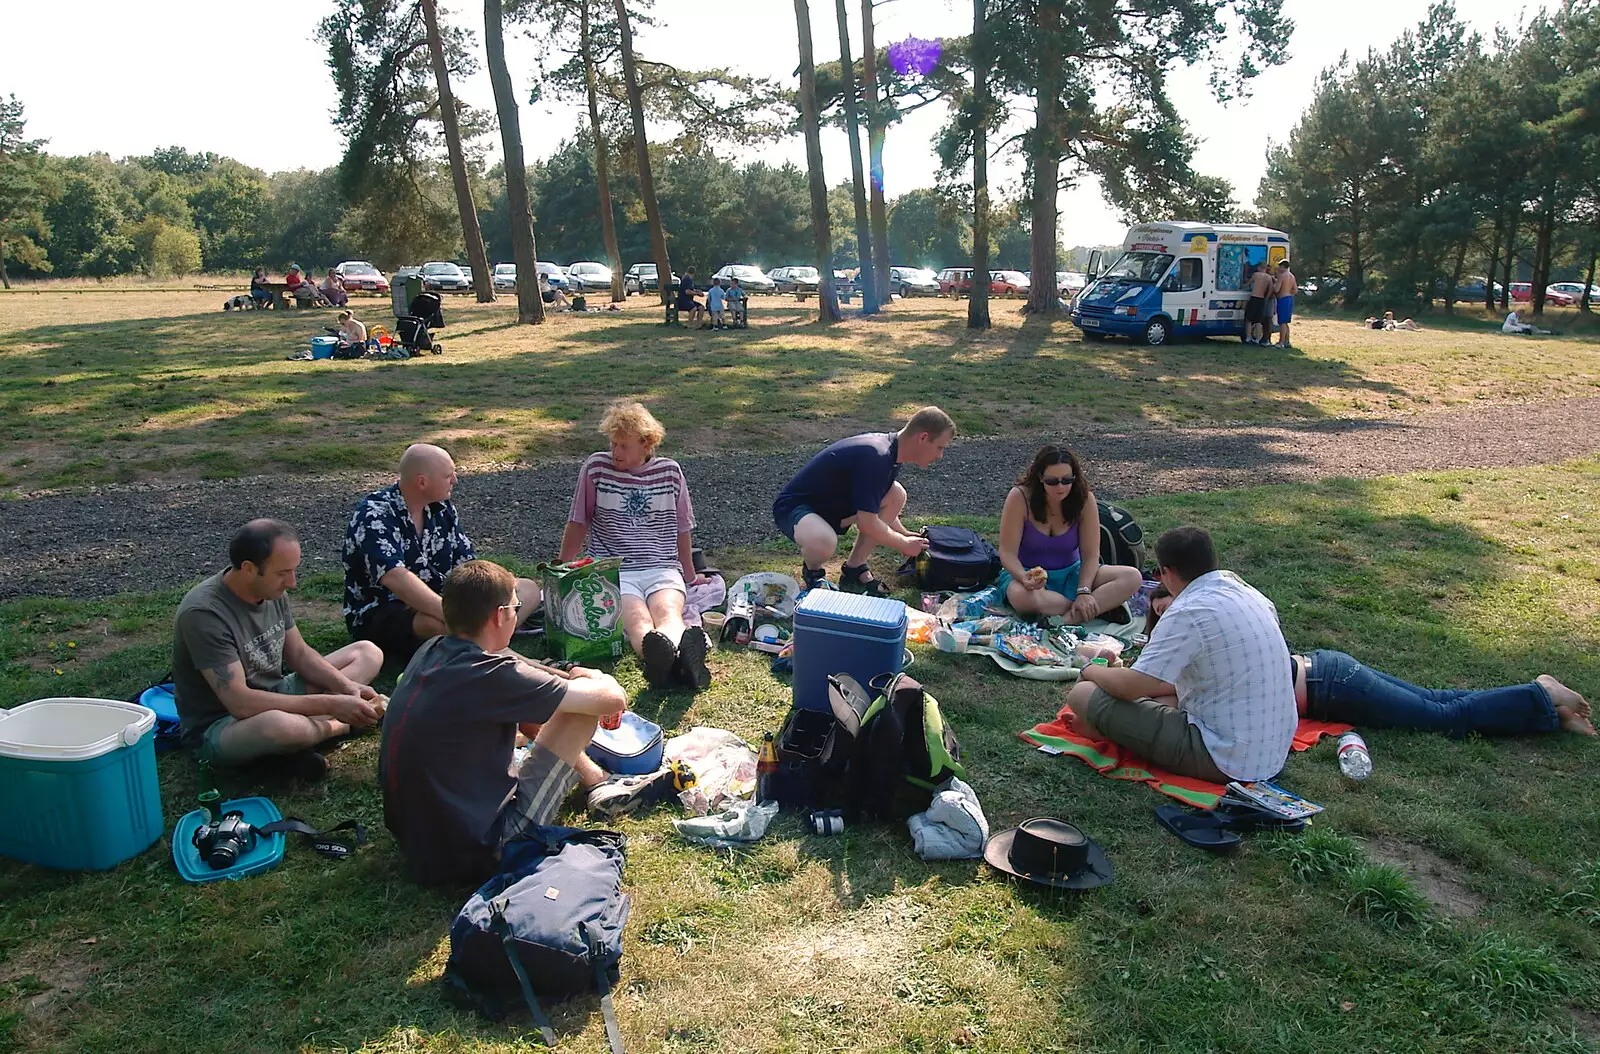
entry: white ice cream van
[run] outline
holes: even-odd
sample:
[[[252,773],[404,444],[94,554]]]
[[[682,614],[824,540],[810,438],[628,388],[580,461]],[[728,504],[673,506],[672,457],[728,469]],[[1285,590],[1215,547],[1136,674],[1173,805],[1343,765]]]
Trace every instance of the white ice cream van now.
[[[1138,225],[1129,230],[1121,254],[1102,271],[1098,251],[1090,257],[1090,283],[1072,304],[1072,319],[1091,340],[1111,335],[1130,336],[1150,345],[1164,345],[1178,338],[1208,336],[1244,336],[1244,309],[1249,296],[1248,270],[1264,259],[1274,266],[1289,256],[1289,238],[1283,232],[1256,225],[1164,221]]]

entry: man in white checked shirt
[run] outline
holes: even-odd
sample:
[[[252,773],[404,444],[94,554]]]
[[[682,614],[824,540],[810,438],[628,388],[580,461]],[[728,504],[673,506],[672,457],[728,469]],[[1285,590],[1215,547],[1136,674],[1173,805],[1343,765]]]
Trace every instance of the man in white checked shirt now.
[[[1275,776],[1285,763],[1298,721],[1288,648],[1271,601],[1230,572],[1220,570],[1211,537],[1203,529],[1185,526],[1165,532],[1155,545],[1160,579],[1174,598],[1137,661],[1130,669],[1090,665],[1068,696],[1079,735],[1116,742],[1173,773],[1217,782],[1262,780]]]

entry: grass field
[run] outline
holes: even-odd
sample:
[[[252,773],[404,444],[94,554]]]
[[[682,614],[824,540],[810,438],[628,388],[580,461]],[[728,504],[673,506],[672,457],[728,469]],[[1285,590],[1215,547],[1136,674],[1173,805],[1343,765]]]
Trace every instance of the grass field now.
[[[1488,402],[1513,402],[1600,393],[1600,338],[1511,339],[1467,315],[1417,334],[1375,333],[1347,320],[1307,317],[1296,323],[1293,353],[1216,340],[1152,350],[1123,342],[1083,343],[1069,321],[1024,320],[1019,301],[996,301],[994,330],[974,337],[964,328],[964,302],[929,299],[900,302],[887,316],[824,329],[790,299],[754,297],[751,331],[697,333],[658,325],[658,309],[636,296],[624,312],[555,317],[544,327],[517,327],[510,302],[481,306],[456,297],[447,303],[446,355],[405,362],[289,362],[285,357],[334,320],[332,312],[222,313],[220,293],[78,293],[68,290],[0,297],[0,495],[121,481],[335,471],[390,463],[405,444],[423,437],[445,444],[465,469],[588,452],[599,405],[619,393],[644,398],[669,429],[678,452],[786,448],[877,426],[922,404],[942,403],[966,434],[1031,434],[1071,425],[1236,423],[1397,414]],[[355,301],[370,322],[389,321],[387,299]]]
[[[985,659],[918,650],[914,671],[938,695],[961,738],[974,785],[996,830],[1038,813],[1064,816],[1085,827],[1111,854],[1118,881],[1081,898],[1015,885],[972,863],[923,865],[898,827],[859,827],[834,840],[810,837],[788,816],[751,851],[718,853],[684,846],[671,831],[668,810],[627,822],[632,908],[617,1007],[629,1051],[994,1051],[1585,1051],[1600,1039],[1600,742],[1571,736],[1461,741],[1401,732],[1370,733],[1376,774],[1359,786],[1341,781],[1329,744],[1290,758],[1285,782],[1329,808],[1305,837],[1252,838],[1235,858],[1214,858],[1183,846],[1150,820],[1159,795],[1026,748],[1014,735],[1057,709],[1060,689],[1007,678]],[[165,842],[110,873],[71,875],[0,863],[0,1051],[508,1052],[526,1049],[527,1018],[494,1025],[452,1006],[437,983],[449,920],[464,895],[420,890],[403,880],[374,785],[375,740],[365,737],[340,750],[326,785],[277,795],[285,812],[324,822],[356,814],[376,830],[372,846],[336,865],[296,846],[276,871],[236,884],[185,886],[173,872]],[[1462,472],[1168,497],[1130,503],[1149,531],[1193,521],[1213,528],[1226,561],[1274,599],[1296,648],[1335,646],[1422,684],[1504,684],[1549,671],[1593,697],[1600,692],[1600,458],[1544,468]],[[27,598],[0,603],[0,706],[51,694],[127,695],[165,670],[174,592],[79,602]],[[637,709],[674,730],[710,723],[753,737],[779,722],[788,694],[758,655],[722,650],[712,659],[718,682],[700,697],[647,691],[631,658],[617,665]],[[307,581],[295,599],[310,640],[326,648],[342,641],[335,579]],[[606,1049],[596,1005],[579,1000],[555,1014],[566,1051]],[[185,758],[164,754],[159,763],[168,825],[192,803],[194,772]],[[794,568],[790,548],[713,552],[724,569]]]

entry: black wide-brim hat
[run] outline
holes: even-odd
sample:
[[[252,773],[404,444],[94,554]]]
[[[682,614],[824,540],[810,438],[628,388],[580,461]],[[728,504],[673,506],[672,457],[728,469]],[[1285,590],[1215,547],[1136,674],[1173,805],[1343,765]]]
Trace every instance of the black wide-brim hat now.
[[[1075,826],[1059,819],[1040,817],[1026,820],[1019,826],[993,835],[985,844],[984,857],[990,865],[1001,871],[1039,884],[1061,889],[1086,890],[1109,884],[1114,879],[1114,869],[1101,847]]]

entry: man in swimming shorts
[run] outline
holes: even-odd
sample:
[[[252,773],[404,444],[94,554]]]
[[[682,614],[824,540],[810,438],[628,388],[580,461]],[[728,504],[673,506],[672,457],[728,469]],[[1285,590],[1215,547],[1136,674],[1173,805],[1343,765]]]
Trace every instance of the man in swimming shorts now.
[[[1291,269],[1291,263],[1287,258],[1279,263],[1277,270],[1277,312],[1279,327],[1278,347],[1294,350],[1290,338],[1290,325],[1293,313],[1294,297],[1298,288],[1297,280]]]

